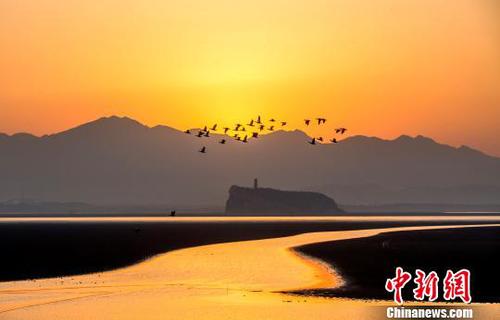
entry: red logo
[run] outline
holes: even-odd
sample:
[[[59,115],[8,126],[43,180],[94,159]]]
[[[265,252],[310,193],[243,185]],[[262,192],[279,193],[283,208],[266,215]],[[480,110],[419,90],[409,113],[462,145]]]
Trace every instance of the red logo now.
[[[438,287],[439,277],[435,271],[430,272],[427,276],[425,272],[417,268],[416,273],[417,276],[414,280],[417,286],[413,291],[415,300],[424,300],[424,297],[429,297],[429,301],[433,301],[437,299],[438,295]]]
[[[443,298],[448,301],[460,298],[463,302],[468,303],[472,301],[470,290],[470,271],[466,269],[461,269],[455,273],[448,269],[443,282]],[[413,282],[417,285],[413,290],[414,299],[421,301],[427,297],[429,301],[435,301],[439,295],[439,278],[436,272],[432,271],[427,274],[418,268],[415,272],[415,278]],[[405,271],[400,267],[396,267],[396,277],[386,280],[385,289],[389,292],[394,292],[394,301],[400,305],[403,303],[402,290],[408,282],[412,279],[412,275]]]
[[[407,272],[403,271],[402,267],[397,267],[396,270],[396,277],[391,279],[387,279],[386,283],[385,288],[388,292],[394,292],[394,301],[398,304],[402,304],[403,302],[401,291],[404,286],[411,280],[411,274]]]
[[[453,300],[457,298],[461,298],[463,302],[467,303],[471,303],[470,284],[470,271],[466,269],[462,269],[455,273],[454,274],[451,270],[447,270],[446,276],[443,283],[444,295],[444,300]]]

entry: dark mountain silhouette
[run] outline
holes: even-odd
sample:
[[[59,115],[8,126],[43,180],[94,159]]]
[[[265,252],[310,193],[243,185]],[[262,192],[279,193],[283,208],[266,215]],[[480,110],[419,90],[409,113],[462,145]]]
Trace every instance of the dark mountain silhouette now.
[[[185,205],[224,205],[228,187],[234,184],[249,185],[254,177],[259,177],[264,187],[291,190],[318,191],[332,197],[341,204],[424,203],[487,204],[500,203],[500,158],[492,157],[467,147],[456,148],[438,143],[428,138],[403,136],[391,141],[371,137],[359,136],[350,137],[337,144],[325,144],[311,145],[306,142],[312,138],[300,131],[279,131],[242,143],[226,136],[227,144],[218,143],[223,135],[211,134],[210,138],[199,138],[166,126],[147,127],[129,118],[110,117],[100,119],[60,133],[41,137],[28,134],[0,135],[0,201],[25,197],[42,201],[79,202],[103,205]],[[198,152],[205,145],[208,151],[205,155]]]
[[[248,214],[252,215],[257,214],[290,215],[301,215],[306,214],[323,215],[327,215],[343,213],[334,200],[320,193],[315,192],[278,190],[270,188],[251,188],[236,186],[231,186],[229,190],[229,197],[226,203],[225,212],[229,214]]]

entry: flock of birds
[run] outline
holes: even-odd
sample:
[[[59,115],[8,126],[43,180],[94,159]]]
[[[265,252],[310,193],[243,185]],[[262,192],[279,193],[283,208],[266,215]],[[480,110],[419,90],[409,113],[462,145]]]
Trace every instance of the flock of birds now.
[[[272,132],[279,128],[287,126],[287,121],[279,121],[273,118],[269,119],[265,124],[260,115],[255,119],[251,119],[247,124],[237,123],[232,127],[225,127],[219,128],[217,123],[210,127],[205,125],[203,129],[200,129],[196,132],[192,132],[195,130],[189,129],[184,132],[187,134],[193,134],[199,138],[209,138],[211,133],[223,134],[230,137],[234,138],[234,140],[244,143],[248,143],[250,139],[257,139],[261,133],[268,132]],[[304,125],[309,126],[315,124],[319,126],[323,125],[327,122],[327,118],[315,118],[316,122],[310,119],[304,119]],[[322,136],[318,137],[314,137],[307,143],[314,145],[324,142],[324,138]],[[334,129],[334,134],[344,134],[348,129],[342,127]],[[227,139],[223,138],[217,142],[221,144],[227,144]],[[206,153],[207,149],[205,145],[198,151],[201,153]],[[329,140],[332,143],[338,143],[338,139],[334,137]]]

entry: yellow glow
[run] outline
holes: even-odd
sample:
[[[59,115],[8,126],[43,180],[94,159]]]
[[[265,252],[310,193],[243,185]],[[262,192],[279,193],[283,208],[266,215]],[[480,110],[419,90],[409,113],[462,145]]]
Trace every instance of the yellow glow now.
[[[427,135],[452,144],[468,144],[500,156],[500,140],[491,138],[497,136],[500,111],[500,11],[496,0],[410,0],[406,1],[388,0],[375,1],[363,0],[280,0],[230,1],[226,0],[144,1],[105,0],[101,1],[5,0],[0,2],[0,132],[28,131],[40,134],[56,132],[95,118],[114,114],[129,116],[150,125],[165,124],[182,128],[217,122],[243,122],[259,114],[287,120],[300,128],[303,117],[326,116],[333,124],[349,127],[351,133],[374,135],[390,138],[402,133]],[[313,134],[326,134],[330,127]]]
[[[0,294],[7,298],[0,300],[0,312],[3,317],[15,319],[49,319],[60,318],[83,319],[178,319],[222,319],[230,317],[238,319],[310,319],[312,313],[316,319],[377,319],[377,311],[373,306],[395,306],[392,302],[380,300],[369,300],[309,297],[285,294],[279,292],[303,288],[331,288],[342,284],[343,279],[333,270],[327,269],[323,264],[298,255],[289,249],[313,243],[367,237],[386,232],[472,227],[481,225],[447,225],[454,217],[441,217],[443,226],[409,227],[308,233],[280,238],[207,245],[172,251],[128,267],[107,272],[58,278],[7,282],[0,283]],[[496,319],[500,306],[496,304],[473,304],[475,313],[481,314],[481,319]],[[405,306],[417,305],[422,306],[437,305],[432,302],[406,302]],[[381,308],[380,315],[385,317],[385,308]],[[450,303],[450,306],[464,306],[460,303]],[[227,218],[213,218],[217,221]],[[212,218],[200,218],[205,221]]]

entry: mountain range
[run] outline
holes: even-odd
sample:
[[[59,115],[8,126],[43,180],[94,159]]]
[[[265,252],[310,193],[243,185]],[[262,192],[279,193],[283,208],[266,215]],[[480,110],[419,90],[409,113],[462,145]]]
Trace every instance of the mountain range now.
[[[113,116],[96,120],[60,133],[39,137],[24,133],[10,135],[0,134],[0,202],[19,198],[51,202],[74,202],[101,205],[166,205],[170,207],[224,205],[230,185],[250,185],[256,177],[262,186],[288,190],[319,191],[331,197],[341,204],[358,205],[374,205],[403,203],[426,204],[453,204],[476,205],[500,204],[500,159],[465,146],[457,148],[438,143],[428,137],[403,135],[393,140],[383,140],[375,137],[351,136],[336,144],[311,145],[306,142],[310,139],[303,131],[277,131],[243,143],[230,139],[223,145],[217,142],[223,135],[213,135],[209,138],[200,138],[166,126],[148,127],[130,118]],[[202,146],[206,146],[207,154],[197,152]]]

